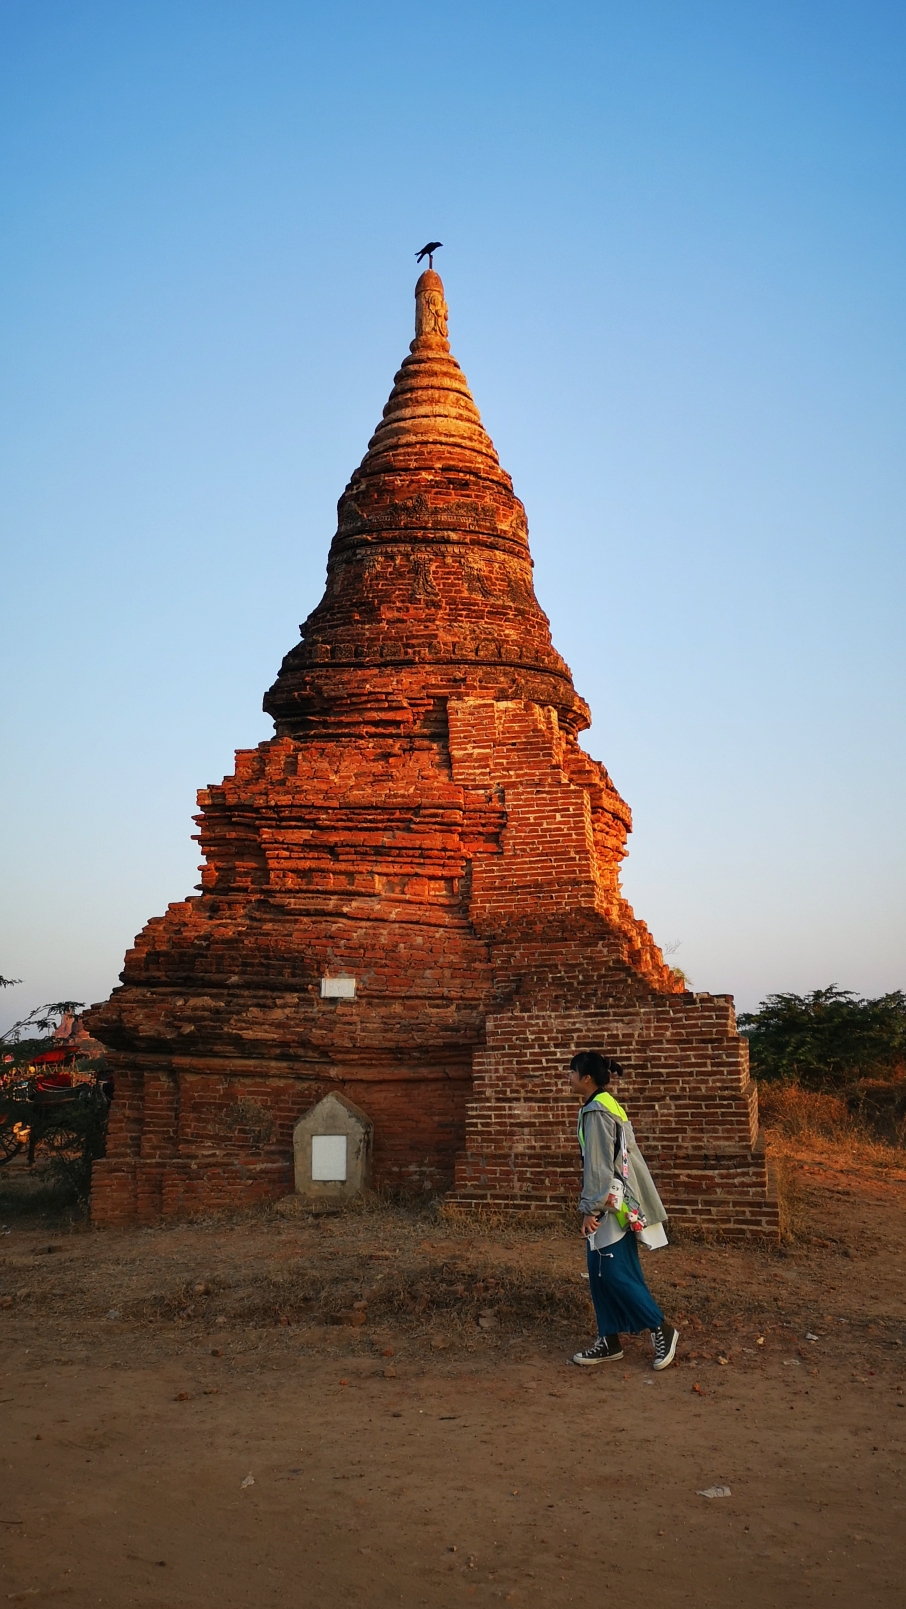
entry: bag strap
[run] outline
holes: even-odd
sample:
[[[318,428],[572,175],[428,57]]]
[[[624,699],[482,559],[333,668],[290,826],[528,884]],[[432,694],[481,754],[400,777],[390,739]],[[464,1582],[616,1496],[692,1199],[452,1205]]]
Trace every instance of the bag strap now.
[[[617,1135],[615,1143],[615,1165],[617,1148],[619,1148],[621,1163],[621,1169],[624,1185],[628,1183],[629,1172],[628,1149],[626,1141],[624,1124],[617,1121]]]

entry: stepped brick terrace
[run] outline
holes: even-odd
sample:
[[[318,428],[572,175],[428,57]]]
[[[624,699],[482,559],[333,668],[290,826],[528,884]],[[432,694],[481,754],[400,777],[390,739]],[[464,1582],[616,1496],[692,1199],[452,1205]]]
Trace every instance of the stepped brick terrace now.
[[[483,425],[448,339],[442,279],[430,268],[416,284],[416,334],[363,460],[340,499],[324,594],[264,699],[276,736],[237,757],[233,775],[199,793],[202,891],[149,922],[126,957],[121,987],[90,1013],[90,1032],[106,1044],[117,1084],[106,1157],[96,1167],[91,1210],[97,1223],[149,1222],[271,1199],[293,1190],[292,1128],[330,1090],[351,1099],[374,1123],[374,1185],[440,1194],[463,1210],[490,1207],[541,1215],[577,1198],[575,1104],[567,1098],[565,1067],[576,1048],[602,1048],[627,1069],[619,1090],[673,1219],[737,1235],[777,1233],[777,1210],[757,1133],[757,1102],[730,997],[689,993],[621,895],[618,874],[632,820],[607,771],[577,744],[589,718],[534,593],[525,511]]]

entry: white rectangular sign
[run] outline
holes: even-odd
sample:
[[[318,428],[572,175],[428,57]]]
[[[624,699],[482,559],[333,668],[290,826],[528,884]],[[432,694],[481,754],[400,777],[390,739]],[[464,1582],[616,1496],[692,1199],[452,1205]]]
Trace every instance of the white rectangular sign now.
[[[347,1180],[347,1137],[342,1135],[317,1135],[312,1137],[311,1164],[311,1176],[313,1181],[328,1181],[341,1182]]]
[[[356,979],[352,977],[321,977],[321,998],[328,999],[356,999]]]

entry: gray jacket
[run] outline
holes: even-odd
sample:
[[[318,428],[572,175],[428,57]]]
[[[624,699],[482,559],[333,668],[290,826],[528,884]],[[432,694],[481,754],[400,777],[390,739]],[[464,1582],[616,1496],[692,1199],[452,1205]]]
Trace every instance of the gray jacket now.
[[[637,1200],[650,1226],[666,1221],[667,1214],[635,1139],[631,1123],[620,1124],[619,1119],[594,1099],[583,1106],[579,1115],[585,1133],[583,1185],[578,1210],[585,1215],[600,1214],[614,1177],[622,1178],[620,1127],[625,1135],[628,1155],[628,1190]]]

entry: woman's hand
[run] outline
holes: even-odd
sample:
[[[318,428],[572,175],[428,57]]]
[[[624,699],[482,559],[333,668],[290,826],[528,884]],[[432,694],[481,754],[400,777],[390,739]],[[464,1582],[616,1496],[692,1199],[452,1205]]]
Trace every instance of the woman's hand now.
[[[585,1214],[582,1220],[582,1234],[586,1237],[596,1232],[599,1227],[600,1219],[599,1215],[595,1214]]]

